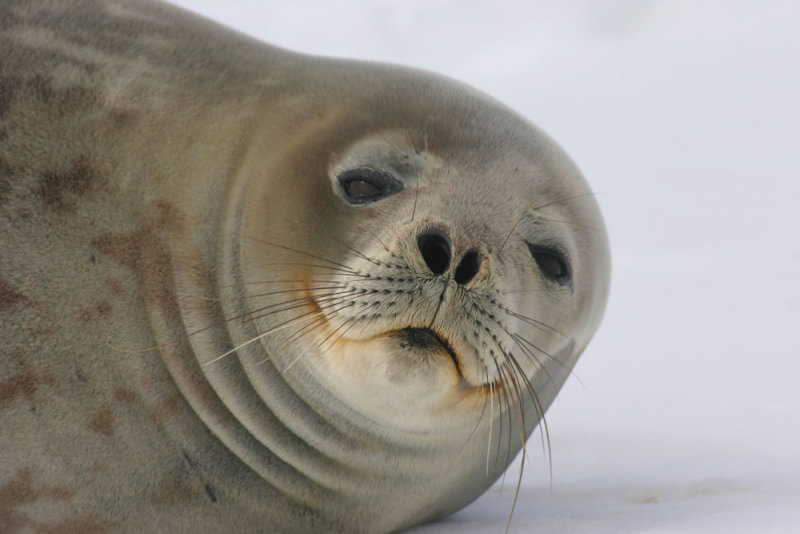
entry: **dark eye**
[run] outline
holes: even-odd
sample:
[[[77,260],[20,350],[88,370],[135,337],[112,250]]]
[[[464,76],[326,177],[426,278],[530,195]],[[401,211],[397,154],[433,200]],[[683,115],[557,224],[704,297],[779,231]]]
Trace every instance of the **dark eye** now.
[[[338,179],[344,198],[353,204],[363,204],[377,201],[397,193],[403,189],[403,184],[394,178],[381,172],[370,169],[355,169],[342,173]]]
[[[571,272],[567,261],[563,254],[555,249],[531,244],[526,242],[530,252],[544,276],[549,279],[561,285],[568,285],[571,281]]]

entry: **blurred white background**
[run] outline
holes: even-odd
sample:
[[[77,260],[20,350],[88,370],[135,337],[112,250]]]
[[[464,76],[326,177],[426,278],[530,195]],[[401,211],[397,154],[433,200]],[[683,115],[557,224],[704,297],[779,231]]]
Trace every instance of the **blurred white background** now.
[[[611,238],[614,266],[611,296],[604,324],[547,416],[551,432],[553,469],[551,492],[547,459],[533,446],[510,532],[639,532],[800,533],[800,137],[800,1],[584,0],[561,2],[360,0],[351,2],[230,0],[226,2],[181,0],[179,4],[273,44],[308,53],[400,63],[446,74],[475,86],[511,106],[557,139],[576,161],[598,195]],[[493,490],[454,517],[415,530],[416,534],[503,532],[511,506],[518,468],[512,466],[503,491]]]

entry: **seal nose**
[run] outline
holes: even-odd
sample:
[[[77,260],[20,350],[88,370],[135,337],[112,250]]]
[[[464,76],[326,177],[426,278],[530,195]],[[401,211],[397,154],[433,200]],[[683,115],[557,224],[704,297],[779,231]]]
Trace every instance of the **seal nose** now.
[[[451,248],[450,241],[447,235],[433,229],[432,231],[426,231],[418,235],[417,241],[418,247],[426,264],[434,275],[440,275],[447,271],[451,260]]]
[[[454,279],[459,285],[465,285],[475,277],[479,270],[482,262],[482,256],[476,249],[469,249],[464,255],[455,270]]]

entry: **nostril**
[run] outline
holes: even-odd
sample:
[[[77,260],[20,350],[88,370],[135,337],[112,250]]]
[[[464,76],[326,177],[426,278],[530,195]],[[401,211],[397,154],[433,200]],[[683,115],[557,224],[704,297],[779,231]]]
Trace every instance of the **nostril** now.
[[[419,249],[426,264],[434,275],[441,275],[448,269],[451,258],[451,249],[449,240],[447,236],[437,231],[429,231],[423,233],[418,236],[417,241]]]
[[[464,285],[471,281],[479,271],[482,261],[480,253],[477,250],[473,249],[465,253],[455,271],[454,278],[459,285]]]

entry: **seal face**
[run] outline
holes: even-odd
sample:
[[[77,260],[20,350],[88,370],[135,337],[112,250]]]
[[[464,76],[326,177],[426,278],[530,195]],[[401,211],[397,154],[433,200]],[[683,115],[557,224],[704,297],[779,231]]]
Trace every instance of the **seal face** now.
[[[0,524],[14,528],[177,529],[386,532],[442,517],[470,503],[496,480],[533,431],[599,324],[607,295],[610,262],[603,223],[592,194],[569,158],[539,130],[492,99],[442,77],[398,67],[310,57],[274,49],[162,4],[67,2],[51,7],[9,2],[2,9],[9,60],[2,64],[2,271],[3,336],[9,347],[0,367],[0,423],[16,431],[0,435],[0,487],[17,496],[20,488],[42,488],[40,498],[0,506]]]

